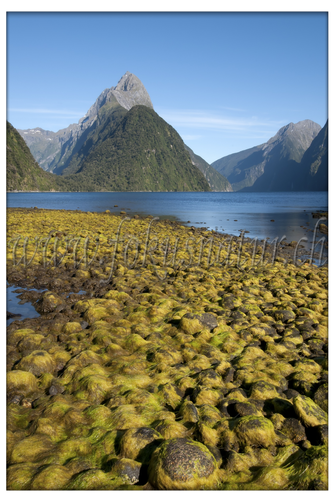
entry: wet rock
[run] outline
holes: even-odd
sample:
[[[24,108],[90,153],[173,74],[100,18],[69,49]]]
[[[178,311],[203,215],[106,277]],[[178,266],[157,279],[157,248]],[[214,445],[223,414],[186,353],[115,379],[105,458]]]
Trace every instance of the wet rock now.
[[[30,353],[32,354],[22,358],[16,366],[18,370],[28,371],[34,375],[39,376],[43,373],[53,373],[56,368],[56,363],[53,357],[47,352],[43,350],[36,350]]]
[[[164,438],[155,430],[148,427],[142,427],[140,428],[127,430],[123,436],[120,443],[120,455],[126,458],[135,460],[141,463],[148,463],[151,457],[153,452]]]
[[[320,408],[313,400],[308,397],[301,395],[297,395],[293,400],[293,405],[296,413],[302,422],[306,427],[313,427],[324,424],[327,424],[328,419],[327,417],[327,413]]]
[[[205,313],[201,315],[195,314],[185,314],[181,320],[180,324],[180,328],[187,333],[193,334],[199,331],[204,328],[209,328],[207,329],[212,330],[218,326],[216,318],[213,314]]]
[[[194,423],[198,422],[199,418],[199,416],[198,411],[196,407],[193,403],[189,401],[185,401],[182,405],[180,409],[180,413],[185,423],[189,422]]]
[[[287,418],[284,422],[280,430],[280,432],[281,432],[291,439],[294,443],[297,443],[306,439],[306,435],[304,426],[300,423],[300,421],[294,418]]]
[[[47,313],[55,311],[57,307],[63,304],[63,300],[56,294],[52,292],[49,291],[43,294],[41,299],[37,301],[36,306],[36,308],[37,312],[42,313]]]
[[[7,373],[7,388],[8,392],[13,391],[26,396],[38,389],[38,382],[35,376],[31,373],[27,371],[15,370]]]
[[[124,483],[130,484],[134,484],[139,482],[140,477],[140,473],[142,465],[141,463],[129,458],[123,458],[118,460],[114,463],[110,472],[114,475],[118,476],[122,479]]]
[[[240,444],[244,446],[248,446],[263,447],[267,448],[275,443],[276,435],[275,437],[274,427],[271,421],[263,417],[250,415],[237,419],[233,431],[237,437]]]
[[[149,467],[149,481],[151,485],[158,489],[178,490],[183,489],[213,489],[217,486],[219,479],[217,462],[211,452],[201,443],[187,439],[173,439],[163,443],[153,454]]]
[[[321,385],[320,385],[314,395],[314,402],[322,409],[327,413],[328,413],[328,385],[329,384],[325,383]]]

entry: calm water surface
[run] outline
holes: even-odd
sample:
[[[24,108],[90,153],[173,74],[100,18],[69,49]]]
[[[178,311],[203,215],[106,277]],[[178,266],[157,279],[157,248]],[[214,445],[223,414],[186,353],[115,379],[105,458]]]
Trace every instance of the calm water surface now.
[[[162,218],[178,219],[186,224],[201,227],[206,226],[208,229],[239,236],[241,229],[250,232],[245,236],[259,239],[281,237],[285,235],[288,241],[298,240],[302,237],[307,237],[312,242],[313,230],[316,220],[312,218],[312,211],[328,211],[328,192],[276,192],[272,193],[186,192],[120,192],[80,193],[7,193],[7,207],[37,207],[47,209],[66,209],[97,212],[102,212],[108,209],[117,214],[122,210],[126,211],[129,216],[136,214],[158,216]]]
[[[314,227],[317,220],[312,217],[312,211],[328,211],[328,192],[234,193],[177,192],[169,193],[138,192],[86,193],[32,193],[7,193],[7,207],[14,207],[59,209],[103,212],[108,209],[117,214],[123,210],[130,216],[137,214],[144,216],[149,215],[178,220],[186,224],[239,236],[241,230],[247,230],[246,237],[262,239],[267,238],[271,240],[277,237],[281,238],[285,235],[288,241],[297,240],[305,236],[309,241],[304,243],[307,252],[311,247]],[[17,319],[40,316],[30,303],[20,304],[14,287],[7,287],[7,310],[13,313],[19,313],[23,316]],[[317,239],[323,235],[317,232]],[[7,325],[15,320],[9,319]]]

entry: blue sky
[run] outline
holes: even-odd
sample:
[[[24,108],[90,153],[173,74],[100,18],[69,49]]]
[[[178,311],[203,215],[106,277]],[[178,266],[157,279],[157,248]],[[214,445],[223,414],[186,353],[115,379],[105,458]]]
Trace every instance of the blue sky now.
[[[265,142],[287,123],[310,119],[323,126],[328,118],[327,97],[327,14],[318,12],[270,13],[59,13],[8,12],[7,17],[7,118],[16,129],[26,129],[36,127],[56,131],[76,122],[82,117],[104,89],[115,86],[126,70],[132,72],[142,81],[150,96],[156,112],[177,130],[187,145],[209,162]]]

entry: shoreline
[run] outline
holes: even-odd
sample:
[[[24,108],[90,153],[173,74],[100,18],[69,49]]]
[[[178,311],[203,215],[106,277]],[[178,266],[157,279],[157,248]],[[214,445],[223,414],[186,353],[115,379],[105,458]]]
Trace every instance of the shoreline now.
[[[7,227],[10,238],[16,234],[49,237],[49,246],[41,249],[33,262],[34,248],[27,246],[26,265],[11,266],[12,254],[8,256],[8,282],[20,288],[19,299],[33,303],[40,317],[11,322],[7,330],[8,489],[97,489],[140,489],[159,489],[157,455],[160,459],[169,444],[190,444],[191,461],[195,463],[204,452],[214,474],[204,488],[221,490],[249,489],[326,489],[328,342],[327,268],[306,264],[295,266],[292,261],[292,248],[272,263],[261,262],[262,252],[270,262],[271,254],[255,247],[256,266],[252,265],[252,246],[245,242],[242,268],[238,262],[239,242],[210,251],[210,238],[219,243],[224,236],[204,228],[186,227],[179,222],[138,217],[122,222],[122,215],[76,211],[8,208]],[[78,247],[77,266],[73,267],[75,242],[68,257],[61,246],[55,249],[56,238],[64,247],[65,237],[90,238],[85,251]],[[226,266],[214,262],[218,249]],[[181,479],[174,486],[186,489]],[[131,466],[133,479],[126,475]],[[195,263],[188,263],[192,252]],[[287,458],[292,465],[286,470]],[[107,237],[114,240],[109,246]]]

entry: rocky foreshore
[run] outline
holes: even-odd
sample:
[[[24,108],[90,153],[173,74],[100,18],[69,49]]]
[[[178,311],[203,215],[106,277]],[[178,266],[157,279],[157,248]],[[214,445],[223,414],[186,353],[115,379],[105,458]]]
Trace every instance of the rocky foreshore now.
[[[7,278],[9,285],[16,285],[22,301],[31,301],[41,317],[13,321],[7,329],[7,489],[12,490],[82,490],[157,489],[178,490],[197,489],[220,490],[327,490],[328,396],[328,267],[317,267],[294,252],[296,245],[263,246],[242,237],[235,239],[202,228],[186,227],[175,222],[136,217],[124,220],[126,214],[42,210],[37,209],[7,209]]]

